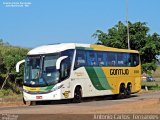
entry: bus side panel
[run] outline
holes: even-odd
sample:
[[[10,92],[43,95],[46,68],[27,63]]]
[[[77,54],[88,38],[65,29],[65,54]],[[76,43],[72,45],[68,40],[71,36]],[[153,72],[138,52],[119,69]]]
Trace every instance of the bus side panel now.
[[[109,95],[113,94],[111,90],[112,89],[106,80],[106,78],[101,68],[100,67],[98,68],[91,67],[83,68],[85,67],[81,67],[73,71],[71,83],[72,95],[74,95],[74,90],[76,86],[76,85],[80,85],[82,87],[82,91],[83,97],[98,96],[105,95]]]
[[[126,88],[127,86],[128,85],[126,84],[131,83],[132,87],[132,93],[134,93],[140,91],[141,87],[141,72],[140,65],[136,67],[104,67],[102,68],[105,74],[110,85],[111,85],[113,94],[118,94],[119,92],[121,82],[122,83],[124,83]]]
[[[132,72],[132,79],[133,77],[132,81],[133,79],[132,84],[133,82],[132,87],[132,93],[135,93],[140,91],[141,89],[141,65],[137,65],[139,66],[133,67],[131,68]]]

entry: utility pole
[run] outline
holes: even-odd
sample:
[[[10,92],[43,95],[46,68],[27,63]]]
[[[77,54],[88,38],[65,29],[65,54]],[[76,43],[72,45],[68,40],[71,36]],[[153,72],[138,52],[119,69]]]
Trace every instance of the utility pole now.
[[[126,0],[126,17],[127,29],[127,35],[128,45],[128,49],[130,49],[130,41],[129,30],[128,17],[128,0]]]

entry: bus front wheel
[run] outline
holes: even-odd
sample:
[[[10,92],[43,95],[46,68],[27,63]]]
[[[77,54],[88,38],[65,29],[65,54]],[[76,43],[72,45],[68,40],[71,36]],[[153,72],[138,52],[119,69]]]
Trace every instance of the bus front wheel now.
[[[79,86],[75,88],[74,94],[73,103],[80,103],[82,99],[82,91],[81,86],[80,88]]]
[[[23,102],[26,106],[26,102],[23,97]]]

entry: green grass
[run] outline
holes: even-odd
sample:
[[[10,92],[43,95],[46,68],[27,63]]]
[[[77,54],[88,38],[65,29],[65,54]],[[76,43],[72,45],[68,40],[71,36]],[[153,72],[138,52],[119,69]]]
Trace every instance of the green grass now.
[[[22,96],[22,94],[19,94],[13,93],[13,91],[9,89],[7,90],[0,90],[0,98],[14,98]]]
[[[160,66],[158,66],[156,70],[157,71],[152,72],[152,74],[153,78],[157,81],[152,82],[148,82],[144,81],[142,83],[142,89],[145,89],[145,86],[147,86],[148,90],[160,90]]]
[[[142,89],[146,88],[144,87],[147,86],[148,90],[160,90],[160,81],[158,82],[159,81],[156,81],[152,82],[142,82]]]
[[[152,73],[152,76],[155,78],[160,78],[160,66],[158,66],[155,72]]]

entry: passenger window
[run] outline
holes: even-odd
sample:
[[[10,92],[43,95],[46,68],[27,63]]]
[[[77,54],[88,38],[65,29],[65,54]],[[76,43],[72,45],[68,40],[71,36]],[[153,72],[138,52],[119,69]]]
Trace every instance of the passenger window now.
[[[96,56],[95,52],[91,51],[87,51],[87,62],[89,66],[97,66],[97,63]]]
[[[72,62],[74,50],[70,49],[72,50],[67,50],[62,52],[61,56],[68,56],[69,62],[71,66]]]
[[[132,66],[136,66],[139,65],[139,55],[137,54],[131,54],[132,56]]]
[[[77,50],[75,64],[75,68],[82,67],[80,66],[85,66],[86,64],[86,60],[85,51],[79,50]]]
[[[124,66],[131,66],[130,54],[126,53],[123,53],[124,62]]]
[[[108,66],[116,66],[116,54],[111,52],[110,51],[107,55],[108,61]]]
[[[117,53],[117,65],[120,66],[124,66],[125,62],[124,61],[124,54],[122,53]]]
[[[61,72],[60,77],[61,75],[61,80],[63,80],[67,78],[68,76],[69,78],[71,65],[69,59],[70,58],[67,58],[63,60],[61,64],[60,74]]]
[[[103,52],[97,52],[97,58],[98,66],[104,66],[105,65]]]
[[[105,66],[109,66],[108,63],[108,52],[103,52],[104,64]]]

